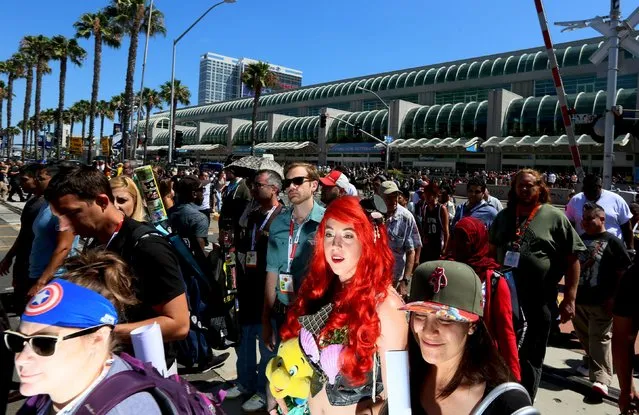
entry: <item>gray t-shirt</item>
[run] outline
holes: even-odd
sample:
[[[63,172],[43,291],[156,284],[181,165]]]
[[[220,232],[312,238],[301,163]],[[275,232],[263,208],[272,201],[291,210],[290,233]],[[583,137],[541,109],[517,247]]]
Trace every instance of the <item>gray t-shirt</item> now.
[[[121,402],[106,414],[109,415],[127,415],[134,414],[157,415],[162,415],[160,408],[151,394],[147,392],[140,392],[130,396]],[[114,356],[114,361],[105,378],[108,378],[120,372],[131,370],[131,367],[119,357]],[[51,413],[52,402],[50,400],[36,415],[47,415]],[[70,414],[76,413],[79,404],[74,411],[70,412]]]
[[[205,215],[199,211],[199,207],[192,203],[178,205],[170,215],[169,222],[173,231],[175,232],[183,238],[200,238],[207,239],[208,235],[209,224]]]

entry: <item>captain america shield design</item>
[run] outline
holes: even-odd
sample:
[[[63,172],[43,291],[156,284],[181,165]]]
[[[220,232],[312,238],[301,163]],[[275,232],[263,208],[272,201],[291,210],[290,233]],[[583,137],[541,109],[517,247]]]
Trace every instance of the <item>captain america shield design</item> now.
[[[48,285],[41,290],[31,299],[24,312],[25,315],[30,316],[36,316],[48,312],[59,304],[63,296],[63,289],[59,283],[53,283]]]

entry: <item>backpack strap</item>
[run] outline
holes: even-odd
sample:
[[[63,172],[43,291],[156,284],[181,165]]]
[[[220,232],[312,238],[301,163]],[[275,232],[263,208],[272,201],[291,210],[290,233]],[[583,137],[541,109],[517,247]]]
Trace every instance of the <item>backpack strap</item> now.
[[[156,397],[156,384],[151,377],[133,370],[127,370],[118,373],[104,380],[90,393],[77,410],[76,415],[105,415],[120,403],[126,399],[137,393],[143,392],[147,392],[151,394],[159,405],[162,406],[160,401]]]
[[[470,415],[480,415],[484,414],[487,409],[502,395],[509,392],[515,392],[524,395],[530,403],[530,398],[527,391],[521,384],[514,382],[507,382],[497,386],[487,395],[484,398],[473,410]]]
[[[22,407],[18,410],[17,415],[35,415],[39,413],[45,406],[50,400],[50,396],[41,394],[43,395],[38,395],[32,396],[26,400]]]

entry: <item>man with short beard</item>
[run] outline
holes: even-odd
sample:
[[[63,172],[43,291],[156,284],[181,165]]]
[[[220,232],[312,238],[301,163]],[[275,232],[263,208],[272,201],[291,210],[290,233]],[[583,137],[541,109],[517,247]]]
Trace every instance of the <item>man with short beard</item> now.
[[[545,185],[539,172],[531,169],[519,170],[512,182],[507,207],[498,214],[490,229],[490,254],[501,264],[512,269],[514,277],[518,299],[527,323],[527,329],[519,353],[522,377],[521,381],[533,401],[539,385],[551,324],[551,313],[547,304],[556,301],[558,293],[558,282],[565,276],[564,298],[559,307],[562,323],[571,320],[575,314],[575,302],[580,273],[578,254],[586,249],[583,243],[562,211],[550,205],[549,191]]]

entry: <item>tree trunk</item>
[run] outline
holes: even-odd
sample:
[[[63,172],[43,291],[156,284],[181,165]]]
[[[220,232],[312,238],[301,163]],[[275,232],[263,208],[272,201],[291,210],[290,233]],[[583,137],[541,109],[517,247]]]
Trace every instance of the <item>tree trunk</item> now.
[[[61,146],[63,134],[63,117],[65,94],[66,79],[67,65],[67,60],[66,56],[61,59],[60,64],[59,91],[58,112],[57,111],[56,127],[57,149],[58,159],[60,159],[61,151]]]
[[[3,114],[4,98],[0,97],[0,132],[2,132],[3,126]]]
[[[254,95],[253,107],[252,116],[251,139],[252,144],[251,147],[251,155],[255,155],[256,136],[256,132],[257,112],[259,104],[259,97],[261,92],[259,88],[255,88]]]
[[[7,86],[7,91],[8,95],[7,100],[7,126],[12,127],[11,123],[12,113],[13,88],[14,79],[15,79],[13,75],[9,74]],[[10,158],[12,154],[13,140],[13,135],[9,135],[7,139],[7,143],[8,147],[7,152],[7,158]]]
[[[75,120],[73,116],[70,116],[70,130],[68,139],[66,144],[67,152],[67,156],[68,158],[69,154],[68,150],[70,146],[70,141],[73,136],[74,124]]]
[[[123,110],[124,121],[123,124],[123,154],[126,158],[129,154],[129,147],[131,139],[129,131],[133,126],[129,126],[131,115],[134,109],[133,86],[139,36],[141,25],[147,7],[143,4],[138,7],[131,31],[129,34],[130,40],[125,88],[125,104]]]
[[[39,59],[37,63],[36,70],[36,78],[35,101],[35,117],[34,115],[35,125],[34,127],[35,131],[35,159],[38,160],[38,139],[41,128],[40,125],[40,117],[41,95],[42,86],[43,68],[46,63],[44,59]],[[42,153],[42,157],[45,158],[45,152],[46,140],[47,139],[43,138]]]
[[[26,88],[24,101],[23,120],[22,132],[23,136],[22,151],[22,161],[24,161],[27,145],[29,138],[29,113],[30,109],[31,99],[33,84],[33,67],[27,68],[26,81]]]
[[[95,41],[94,50],[95,50],[94,57],[94,68],[92,90],[91,100],[89,114],[89,137],[88,148],[87,163],[90,164],[92,155],[92,148],[94,137],[94,128],[96,108],[99,90],[99,86],[101,65],[102,39],[100,28],[94,28],[94,37]],[[84,131],[83,136],[84,138]]]
[[[100,120],[101,118],[100,125],[100,139],[101,141],[104,136],[104,130],[105,114],[100,114]]]
[[[82,116],[81,125],[82,123],[81,132],[83,141],[84,141],[86,129],[86,116],[84,113]]]

